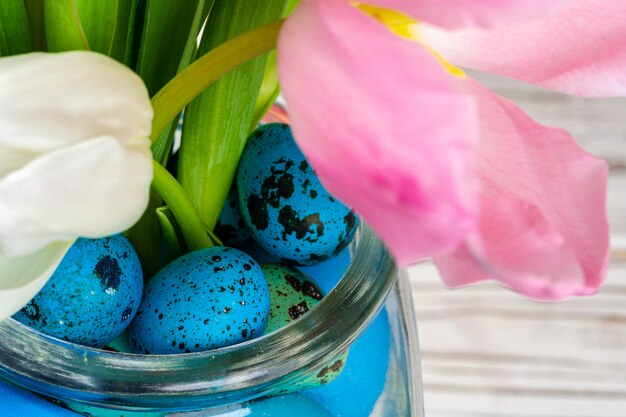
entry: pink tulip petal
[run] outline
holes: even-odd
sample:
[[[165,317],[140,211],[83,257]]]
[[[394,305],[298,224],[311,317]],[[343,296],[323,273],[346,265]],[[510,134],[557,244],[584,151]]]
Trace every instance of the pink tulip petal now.
[[[448,75],[436,59],[420,45],[398,37],[374,19],[341,0],[304,0],[284,25],[278,44],[278,66],[281,84],[289,109],[295,138],[328,190],[359,213],[381,236],[390,247],[399,263],[404,264],[455,247],[467,232],[474,228],[477,214],[477,197],[473,169],[477,131],[472,97],[459,92],[461,80]]]
[[[567,132],[537,124],[512,103],[490,92],[475,82],[468,81],[468,87],[478,101],[482,132],[479,155],[479,173],[483,187],[481,212],[478,231],[453,253],[437,257],[436,262],[448,286],[456,287],[487,279],[498,279],[516,291],[538,299],[557,300],[573,295],[594,293],[603,280],[607,266],[609,250],[608,226],[605,212],[606,204],[607,164],[578,147]]]
[[[412,16],[419,20],[450,29],[465,27],[480,27],[487,28],[501,26],[515,22],[549,15],[565,5],[574,2],[570,0],[440,0],[364,0],[363,3],[400,11]]]
[[[596,97],[626,96],[626,1],[582,0],[554,15],[547,18],[494,30],[469,29],[451,32],[429,27],[421,27],[420,37],[448,60],[457,65],[503,75],[574,95]]]

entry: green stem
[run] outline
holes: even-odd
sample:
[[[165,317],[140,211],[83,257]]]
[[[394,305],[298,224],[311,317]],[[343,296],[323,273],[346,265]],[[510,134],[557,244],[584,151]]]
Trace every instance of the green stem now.
[[[174,117],[182,111],[185,106],[210,85],[222,76],[238,66],[275,48],[278,35],[284,20],[278,20],[245,33],[222,44],[204,55],[171,80],[152,99],[152,104],[154,111],[151,136],[152,142],[156,141],[160,134]]]
[[[181,185],[176,180],[166,169],[157,162],[153,160],[154,176],[152,185],[154,188],[167,204],[177,221],[182,231],[189,250],[192,251],[199,249],[214,246],[206,231],[205,226]]]

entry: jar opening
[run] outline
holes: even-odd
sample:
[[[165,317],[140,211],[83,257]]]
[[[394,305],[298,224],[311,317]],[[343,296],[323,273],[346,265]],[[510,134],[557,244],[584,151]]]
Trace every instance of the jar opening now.
[[[0,376],[33,391],[65,401],[80,402],[93,405],[113,403],[129,408],[166,407],[184,400],[190,409],[225,403],[231,398],[238,400],[261,396],[281,385],[294,383],[306,376],[307,372],[322,365],[344,351],[359,335],[382,306],[397,277],[397,268],[384,246],[368,227],[360,227],[350,248],[352,256],[350,265],[339,282],[316,307],[288,326],[259,338],[238,345],[202,352],[172,355],[140,355],[103,351],[58,340],[37,332],[11,319],[0,323]]]

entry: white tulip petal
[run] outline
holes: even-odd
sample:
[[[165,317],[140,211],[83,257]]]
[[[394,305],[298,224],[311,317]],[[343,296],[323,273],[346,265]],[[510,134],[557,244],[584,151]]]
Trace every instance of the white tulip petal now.
[[[132,147],[125,147],[113,137],[105,136],[86,141],[45,154],[0,180],[0,256],[15,256],[36,251],[55,241],[66,241],[81,237],[97,238],[120,232],[133,225],[144,211],[147,204],[152,173],[152,163],[148,139],[137,139]]]
[[[74,242],[55,242],[34,253],[16,257],[0,257],[0,320],[9,317],[18,311],[36,295],[54,272],[73,243]]]
[[[5,145],[18,149],[44,152],[89,138],[110,135],[125,144],[137,136],[148,137],[151,129],[152,112],[146,87],[140,77],[118,62],[100,54],[82,51],[54,54],[35,53],[4,58],[0,61],[0,147]]]
[[[132,226],[139,218],[147,205],[152,174],[152,160],[149,137],[153,112],[147,90],[140,77],[123,65],[103,55],[82,51],[55,54],[34,53],[0,59],[0,257],[15,257],[36,252],[57,241],[68,242],[80,237],[98,238],[120,232]]]
[[[9,173],[18,169],[38,156],[36,153],[29,151],[11,148],[0,145],[0,180]]]
[[[0,318],[13,314],[34,296],[52,274],[71,245],[78,237],[98,238],[118,233],[132,226],[140,217],[147,206],[152,175],[152,160],[149,137],[153,112],[147,90],[140,77],[123,65],[105,56],[92,52],[76,51],[56,54],[33,53],[0,59]]]

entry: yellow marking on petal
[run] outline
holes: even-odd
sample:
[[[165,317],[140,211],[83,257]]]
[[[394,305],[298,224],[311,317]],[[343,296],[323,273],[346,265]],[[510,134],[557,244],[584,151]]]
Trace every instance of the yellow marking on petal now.
[[[428,46],[423,44],[424,47],[437,59],[444,69],[447,72],[451,75],[460,78],[464,78],[465,74],[463,70],[455,66],[444,59],[439,53]]]
[[[417,25],[418,21],[403,13],[388,9],[356,2],[352,3],[359,9],[382,23],[398,36],[417,41],[417,35],[414,29]]]
[[[446,61],[439,53],[423,42],[419,35],[419,21],[401,12],[393,10],[370,5],[359,2],[351,2],[355,7],[379,21],[395,34],[403,38],[420,43],[423,46],[431,53],[449,74],[459,78],[464,78],[465,74],[463,70]]]

